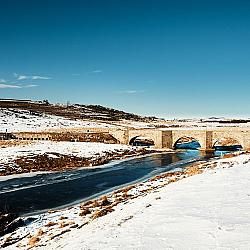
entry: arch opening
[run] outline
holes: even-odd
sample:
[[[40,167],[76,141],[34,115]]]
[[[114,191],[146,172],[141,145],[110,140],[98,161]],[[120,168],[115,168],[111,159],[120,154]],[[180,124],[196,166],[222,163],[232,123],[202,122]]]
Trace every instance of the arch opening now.
[[[214,144],[213,147],[216,151],[237,151],[242,149],[243,148],[239,141],[233,138],[228,137],[224,137],[224,138],[217,139]]]
[[[154,146],[155,144],[153,140],[147,137],[140,136],[136,136],[134,137],[130,140],[129,145],[134,146],[148,146],[146,147]]]
[[[201,148],[201,146],[199,142],[199,141],[192,137],[189,137],[186,136],[179,138],[175,143],[173,147],[175,149],[196,149]]]

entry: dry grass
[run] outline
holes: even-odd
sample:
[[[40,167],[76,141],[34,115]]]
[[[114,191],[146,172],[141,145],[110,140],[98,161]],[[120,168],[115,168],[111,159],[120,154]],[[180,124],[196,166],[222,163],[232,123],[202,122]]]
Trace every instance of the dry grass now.
[[[98,201],[99,200],[94,200],[92,204],[92,207],[99,207],[100,205]]]
[[[35,142],[26,141],[12,140],[0,140],[0,148],[12,147],[13,146],[27,145],[30,144]]]
[[[93,221],[95,219],[103,216],[114,211],[115,210],[111,207],[113,206],[108,206],[101,210],[95,211],[92,217]]]
[[[76,223],[73,221],[66,221],[68,222],[63,221],[59,223],[59,228],[63,228],[67,226],[73,225]]]
[[[187,168],[187,170],[185,172],[186,174],[190,176],[198,174],[201,174],[203,171],[197,166],[192,167]]]
[[[223,155],[223,158],[231,158],[235,156],[234,154],[227,154]]]
[[[36,236],[34,236],[30,238],[28,242],[28,246],[29,245],[32,247],[36,245],[34,244],[37,244],[40,240],[40,238]]]
[[[64,220],[69,218],[65,216],[60,216],[59,220]]]
[[[79,216],[84,216],[91,213],[90,209],[87,207],[81,207],[81,212],[80,210]]]
[[[91,201],[88,201],[82,204],[80,207],[83,206],[84,207],[92,205],[93,201],[94,200],[89,200]]]
[[[51,221],[47,223],[46,226],[47,227],[51,227],[57,225],[57,223]]]
[[[59,211],[57,210],[53,210],[51,209],[47,211],[49,214],[54,213]]]
[[[100,206],[107,206],[111,204],[112,203],[108,200],[107,196],[103,196],[102,198],[101,196],[100,203],[99,202]]]
[[[44,233],[45,232],[41,229],[39,229],[36,235],[38,236],[42,236]]]

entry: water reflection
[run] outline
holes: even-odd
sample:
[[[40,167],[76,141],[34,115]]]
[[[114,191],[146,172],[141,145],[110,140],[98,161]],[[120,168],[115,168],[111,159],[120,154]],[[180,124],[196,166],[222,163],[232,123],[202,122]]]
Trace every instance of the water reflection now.
[[[198,149],[201,147],[200,143],[193,138],[187,137],[179,139],[175,145],[175,149]],[[224,151],[222,152],[229,151],[237,151],[242,149],[242,146],[236,143],[236,144],[231,143],[228,144],[224,143],[224,145],[220,145],[217,141],[214,145],[213,149],[216,151]],[[187,141],[183,142],[184,138]]]

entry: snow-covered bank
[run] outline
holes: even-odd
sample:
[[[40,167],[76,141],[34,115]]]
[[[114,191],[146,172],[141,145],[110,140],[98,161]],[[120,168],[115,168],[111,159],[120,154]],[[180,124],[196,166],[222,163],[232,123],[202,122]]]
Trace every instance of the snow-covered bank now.
[[[11,242],[26,236],[23,240],[19,241],[18,246],[24,249],[30,246],[36,245],[43,249],[151,249],[248,249],[250,245],[248,238],[248,233],[250,229],[250,185],[250,155],[242,155],[234,158],[222,159],[216,164],[212,163],[195,166],[188,169],[185,174],[177,173],[166,174],[152,179],[146,182],[123,189],[93,202],[87,203],[67,209],[39,216],[35,222],[17,230],[14,234],[5,236]],[[17,245],[11,245],[9,249],[16,249]]]
[[[54,241],[49,247],[42,247],[42,249],[54,249],[58,248],[65,249],[250,249],[250,241],[249,237],[250,227],[250,163],[241,164],[250,160],[243,155],[234,160],[238,167],[222,169],[221,166],[231,164],[233,160],[224,160],[219,163],[220,166],[215,170],[191,177],[167,186],[159,191],[129,202],[129,204],[119,206],[113,213],[98,219],[87,225],[83,229],[70,233],[61,239]]]
[[[18,146],[14,147],[0,148],[0,164],[3,163],[10,162],[19,157],[24,156],[28,156],[41,154],[48,153],[55,153],[67,155],[72,155],[80,157],[92,157],[103,154],[106,152],[110,152],[118,150],[125,150],[133,148],[130,146],[119,144],[112,144],[85,142],[65,142],[47,141],[42,142],[32,143],[31,144]]]
[[[66,156],[70,156],[80,158],[91,158],[91,162],[92,161],[108,154],[115,154],[113,153],[121,154],[124,152],[130,152],[135,151],[135,148],[130,146],[118,144],[93,143],[91,142],[66,142],[46,141],[42,141],[44,142],[39,142],[4,148],[0,148],[0,174],[3,173],[3,176],[7,168],[11,168],[14,173],[18,172],[22,173],[22,170],[18,164],[17,160],[27,158],[33,158],[37,156],[41,156],[46,154],[46,157],[54,159],[59,157],[61,155]]]

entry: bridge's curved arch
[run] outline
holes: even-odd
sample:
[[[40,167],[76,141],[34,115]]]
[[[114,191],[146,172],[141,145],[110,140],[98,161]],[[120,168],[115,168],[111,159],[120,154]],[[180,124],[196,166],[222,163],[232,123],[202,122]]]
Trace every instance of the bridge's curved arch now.
[[[132,137],[129,142],[129,145],[136,146],[151,146],[155,145],[155,144],[154,140],[148,137],[144,137],[140,135],[139,135]]]
[[[217,138],[213,140],[213,148],[219,150],[236,150],[241,149],[243,148],[243,144],[240,139],[231,137],[222,137],[224,136]]]
[[[133,144],[135,141],[139,136],[138,134],[138,136],[134,136],[134,137],[130,139],[129,144],[129,145],[133,145]]]
[[[173,147],[173,149],[196,149],[201,148],[201,144],[196,138],[189,136],[183,136],[179,138],[174,142]]]

